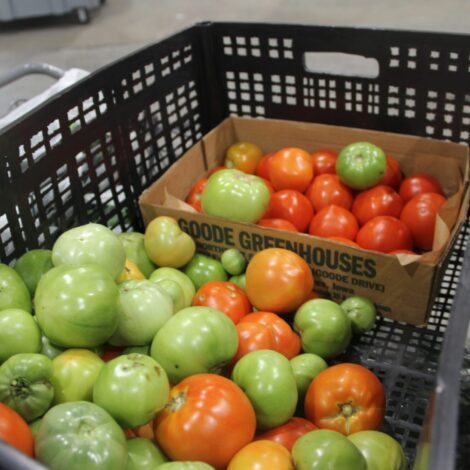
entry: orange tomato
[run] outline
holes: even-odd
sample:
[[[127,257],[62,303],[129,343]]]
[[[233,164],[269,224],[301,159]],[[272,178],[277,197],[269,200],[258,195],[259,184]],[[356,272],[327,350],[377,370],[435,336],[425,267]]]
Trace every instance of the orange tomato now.
[[[235,324],[239,322],[241,318],[252,311],[251,305],[245,292],[237,284],[227,281],[209,281],[202,286],[196,293],[193,300],[193,306],[204,306],[216,309],[227,315]]]
[[[312,181],[314,174],[312,161],[310,156],[306,151],[299,148],[289,147],[280,150],[273,155],[269,163],[269,179],[276,190],[289,189],[293,189],[302,192],[304,192]]]
[[[155,436],[153,427],[153,423],[152,421],[136,428],[129,429],[125,429],[124,432],[127,438],[131,438],[138,437],[154,440]]]
[[[268,248],[255,254],[249,263],[246,272],[246,292],[250,301],[257,309],[277,313],[289,313],[294,311],[304,302],[314,285],[313,275],[307,263],[297,254],[289,250],[278,248]]]
[[[316,212],[329,205],[335,204],[335,205],[343,207],[348,210],[350,210],[354,199],[351,189],[341,182],[339,178],[336,174],[322,174],[324,175],[317,176],[307,190],[306,195]]]
[[[201,196],[205,186],[208,180],[207,178],[200,178],[195,184],[186,198],[186,202],[199,212],[202,212]]]
[[[264,179],[269,180],[269,163],[271,158],[274,154],[275,153],[272,153],[265,155],[259,162],[256,169],[255,174],[260,177]]]
[[[0,403],[0,440],[4,441],[30,457],[34,457],[34,441],[32,433],[26,421],[15,411],[3,403]]]
[[[346,435],[365,430],[375,430],[379,428],[383,420],[385,411],[385,395],[384,388],[379,379],[368,369],[358,364],[342,363],[328,368],[319,373],[310,384],[305,399],[305,411],[306,417],[321,429],[330,429]]]
[[[327,239],[351,246],[355,247],[360,248],[358,244],[355,242],[351,240],[344,237],[336,236],[329,236],[331,237],[327,237]]]
[[[387,167],[386,172],[384,176],[381,181],[379,181],[378,185],[385,185],[397,190],[402,180],[402,175],[400,167],[398,163],[394,158],[390,156],[386,156],[387,163]]]
[[[155,434],[157,442],[165,453],[171,460],[186,461],[203,461],[217,468],[225,468],[236,453],[253,439],[256,427],[256,418],[254,410],[248,398],[236,384],[227,378],[213,374],[195,374],[185,379],[171,389],[169,401],[165,408],[158,414],[155,420]]]
[[[325,207],[314,216],[309,227],[309,232],[311,235],[328,238],[333,236],[346,238],[350,240],[354,240],[356,236],[359,227],[356,219],[352,213],[343,207],[333,205]]]
[[[241,321],[236,326],[238,337],[238,348],[236,353],[231,362],[232,366],[242,357],[251,352],[263,349],[276,350],[277,344],[275,335],[273,330],[270,326],[260,323],[250,321],[246,322]]]
[[[435,193],[443,195],[444,194],[441,186],[437,179],[428,174],[421,173],[405,178],[402,182],[399,189],[399,194],[405,204],[414,197],[420,194],[429,193]]]
[[[335,151],[328,149],[320,149],[312,154],[311,157],[312,162],[314,171],[314,175],[329,174],[336,174],[336,166],[337,154]]]
[[[259,440],[249,444],[241,449],[233,458],[228,465],[227,470],[294,470],[293,462],[289,451],[282,445],[270,440]]]
[[[226,167],[236,169],[249,174],[254,174],[257,167],[263,156],[262,150],[255,144],[248,142],[237,142],[229,147],[226,153],[225,164]]]
[[[257,224],[259,226],[289,231],[298,232],[296,226],[287,220],[279,218],[266,218],[258,221]]]

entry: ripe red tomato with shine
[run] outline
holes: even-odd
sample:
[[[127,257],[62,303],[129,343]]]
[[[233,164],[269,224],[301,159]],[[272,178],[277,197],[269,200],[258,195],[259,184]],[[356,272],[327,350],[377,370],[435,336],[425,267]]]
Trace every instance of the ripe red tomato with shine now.
[[[352,211],[361,226],[374,217],[387,215],[399,218],[403,206],[403,202],[400,196],[390,186],[379,185],[362,192],[357,195],[352,206]]]
[[[0,440],[4,441],[30,457],[34,457],[34,441],[32,433],[26,421],[15,411],[3,403],[0,403]]]
[[[378,216],[368,221],[357,233],[356,241],[361,248],[386,253],[396,250],[401,249],[411,250],[413,244],[411,234],[407,226],[397,218],[389,216]]]
[[[328,368],[319,373],[310,384],[305,399],[305,413],[308,419],[321,429],[330,429],[346,435],[365,430],[375,430],[379,428],[383,420],[385,412],[385,393],[384,388],[377,376],[366,368],[358,364],[342,363]]]
[[[192,206],[196,210],[199,212],[202,212],[201,197],[202,193],[207,182],[207,178],[200,178],[195,184],[186,198],[186,202]]]
[[[256,224],[263,227],[266,227],[283,230],[298,232],[298,230],[295,225],[288,221],[288,220],[277,218],[268,218],[264,219],[259,220]]]
[[[236,324],[246,315],[252,311],[252,307],[244,290],[234,283],[227,281],[209,281],[202,286],[196,293],[193,300],[193,306],[204,306],[216,309],[225,314]]]
[[[273,152],[262,157],[256,168],[255,174],[260,177],[269,181],[270,180],[269,175],[269,164],[271,159],[274,154]]]
[[[435,193],[443,195],[443,190],[438,180],[429,174],[420,173],[406,178],[402,182],[399,189],[399,194],[405,204],[416,195],[427,193]]]
[[[402,173],[398,162],[394,158],[390,156],[386,156],[387,163],[387,167],[385,175],[382,179],[378,184],[381,185],[385,185],[397,190],[402,180]]]
[[[312,183],[306,191],[306,195],[312,204],[313,208],[317,212],[327,206],[332,204],[343,207],[348,210],[350,210],[354,199],[352,192],[347,186],[342,183],[336,174],[324,174],[315,177]]]
[[[336,174],[336,166],[337,154],[335,151],[328,149],[321,149],[314,152],[311,156],[314,173],[315,176],[325,174]]]
[[[438,211],[446,201],[445,197],[436,193],[426,193],[415,196],[407,202],[401,214],[400,219],[409,229],[415,246],[423,250],[431,250],[433,245],[435,224]]]
[[[351,246],[358,248],[360,248],[358,244],[352,240],[348,239],[344,237],[336,236],[331,236],[326,238],[329,240],[330,240],[345,244]]]
[[[236,325],[238,337],[238,348],[236,353],[231,362],[232,366],[242,357],[251,352],[263,349],[277,350],[277,343],[274,331],[272,327],[262,323],[251,321],[242,322]]]
[[[309,232],[311,235],[328,238],[328,237],[337,236],[346,238],[351,240],[355,239],[358,228],[358,224],[356,219],[352,213],[343,207],[333,205],[325,207],[314,216],[309,227]]]
[[[278,218],[286,220],[290,222],[301,232],[305,232],[314,214],[313,208],[307,197],[298,191],[290,189],[278,191],[271,196],[269,207],[263,218]]]
[[[313,170],[313,166],[310,155],[306,151],[299,148],[289,147],[280,150],[273,155],[269,162],[269,179],[276,190],[291,189],[304,192],[312,181],[314,175]]]

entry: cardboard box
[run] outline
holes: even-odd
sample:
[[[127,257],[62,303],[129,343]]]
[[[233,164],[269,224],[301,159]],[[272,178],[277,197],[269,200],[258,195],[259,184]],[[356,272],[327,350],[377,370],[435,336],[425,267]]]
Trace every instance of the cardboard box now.
[[[158,180],[141,195],[139,202],[145,225],[156,216],[165,215],[176,218],[182,228],[195,239],[198,251],[217,258],[226,248],[237,247],[248,259],[256,252],[269,247],[280,247],[295,251],[309,263],[314,274],[316,291],[337,301],[354,294],[365,296],[373,300],[382,316],[417,325],[425,323],[453,244],[468,210],[469,156],[467,146],[428,138],[301,122],[230,117],[210,132],[183,156]],[[192,207],[183,202],[195,182],[215,166],[222,164],[226,149],[235,141],[250,141],[256,143],[267,153],[288,146],[300,147],[312,152],[325,147],[339,150],[347,144],[357,141],[371,141],[398,160],[405,175],[423,172],[431,174],[440,181],[448,200],[439,213],[436,228],[433,250],[420,256],[404,255],[393,256],[359,249],[305,234],[282,231],[232,221],[195,212]]]

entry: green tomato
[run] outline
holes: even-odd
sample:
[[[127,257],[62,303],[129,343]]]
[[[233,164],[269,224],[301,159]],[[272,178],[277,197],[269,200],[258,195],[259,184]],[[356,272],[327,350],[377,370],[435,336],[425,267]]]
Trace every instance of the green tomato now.
[[[174,313],[184,308],[185,308],[185,296],[182,287],[176,281],[169,279],[162,279],[154,282],[158,285],[158,287],[162,289],[169,294],[172,300],[173,304],[173,309]]]
[[[12,268],[0,262],[0,311],[7,309],[14,308],[24,310],[28,312],[32,311],[31,297],[28,288],[19,274]]]
[[[157,266],[150,260],[145,250],[144,241],[144,234],[137,232],[125,232],[118,235],[118,237],[123,244],[126,255],[127,258],[134,262],[147,279]]]
[[[55,344],[66,347],[94,347],[106,342],[116,329],[118,318],[117,314],[118,288],[107,271],[95,264],[80,266],[61,265],[50,270],[40,280],[37,287],[35,297],[35,309],[38,322],[40,327],[46,336]]]
[[[331,358],[337,356],[345,350],[349,344],[352,334],[350,321],[343,309],[337,304],[332,301],[324,299],[313,299],[303,304],[296,313],[294,319],[294,328],[301,336],[303,350],[306,352],[316,354],[325,359]]]
[[[336,431],[326,430],[314,430],[300,437],[295,443],[292,449],[292,456],[294,464],[296,470],[368,470],[366,461],[358,449],[344,436]]]
[[[49,339],[42,333],[41,334],[41,349],[39,352],[44,355],[51,359],[53,359],[59,355],[64,352],[64,349],[58,347],[51,343]]]
[[[122,352],[122,355],[138,354],[142,354],[150,356],[150,345],[145,345],[143,346],[133,346],[125,348]]]
[[[121,426],[132,428],[145,424],[153,420],[157,412],[161,410],[167,402],[169,397],[169,386],[168,377],[158,362],[146,355],[132,354],[125,356],[119,356],[109,362],[102,368],[93,388],[93,402],[108,412]]]
[[[176,282],[180,286],[183,291],[184,297],[183,308],[191,306],[196,291],[194,285],[189,277],[181,271],[177,269],[169,267],[163,267],[157,269],[150,275],[149,280],[157,283],[163,280],[170,280]]]
[[[161,216],[152,220],[148,225],[145,232],[144,241],[145,250],[150,259],[159,266],[178,268],[184,266],[194,255],[196,248],[194,240],[186,233],[181,230],[176,220],[170,217]]]
[[[184,268],[184,272],[191,280],[197,290],[209,281],[227,281],[228,277],[226,272],[223,267],[221,262],[210,257],[200,254],[196,254]]]
[[[40,426],[42,422],[42,418],[39,418],[35,420],[29,423],[28,422],[29,428],[30,428],[33,435],[33,437],[35,440]]]
[[[37,284],[44,273],[45,273],[53,267],[52,258],[52,251],[45,249],[34,249],[22,255],[17,261],[14,267],[15,271],[19,274],[25,283],[32,297],[34,295]]]
[[[373,302],[364,297],[358,296],[352,296],[341,302],[341,308],[345,311],[351,322],[353,333],[360,335],[370,330],[374,327],[376,319],[376,310]]]
[[[267,210],[270,199],[270,193],[266,185],[261,178],[254,175],[250,175],[238,170],[232,169],[228,169],[219,171],[210,176],[201,196],[201,200],[203,211],[207,214],[241,222],[253,223],[259,220]]]
[[[295,357],[290,360],[291,365],[296,382],[299,395],[299,402],[303,403],[308,388],[313,379],[322,371],[328,367],[327,363],[318,355],[310,353],[304,353]]]
[[[50,409],[44,417],[39,429],[35,442],[35,457],[52,470],[125,470],[127,459],[127,442],[123,431],[107,412],[95,404],[83,401],[60,404]]]
[[[77,266],[78,265],[95,264],[100,266],[107,271],[114,280],[120,275],[123,270],[125,265],[126,255],[123,245],[117,236],[108,228],[100,224],[91,223],[73,228],[61,234],[54,244],[52,251],[52,259],[54,266],[67,265]]]
[[[171,383],[176,383],[191,375],[199,373],[220,373],[236,353],[238,346],[238,339],[236,327],[230,318],[217,310],[207,307],[195,306],[181,310],[172,317],[157,333],[152,343],[151,350],[151,356],[160,363],[167,373]]]
[[[51,381],[53,369],[51,360],[44,355],[31,353],[22,353],[11,357],[0,366],[0,402],[4,403],[22,416],[25,420],[29,422],[43,415],[49,408],[53,400],[54,390]]]
[[[269,429],[282,424],[294,415],[298,399],[297,385],[288,359],[278,352],[269,350],[258,350],[243,356],[236,364],[232,373],[232,379],[246,394],[252,404],[256,414],[258,429]]]
[[[170,295],[155,283],[149,280],[130,280],[119,285],[118,316],[118,324],[115,332],[108,342],[113,345],[118,346],[144,345],[150,343],[157,332],[173,314],[173,302]]]
[[[168,462],[158,466],[156,470],[215,470],[214,467],[204,462],[192,461],[176,461],[172,462]]]
[[[377,431],[362,431],[350,435],[347,437],[359,450],[367,462],[367,470],[407,470],[407,461],[403,450],[398,442],[387,434]]]
[[[156,444],[145,438],[132,438],[127,441],[128,453],[128,457],[126,470],[155,470],[159,465],[168,461],[167,457],[165,455]]]
[[[30,313],[20,309],[15,308],[11,308],[0,311],[0,364],[12,356],[19,353],[38,353],[41,349],[41,333],[38,325]]]
[[[382,149],[368,142],[355,142],[344,147],[339,154],[336,163],[336,172],[343,183],[352,188],[358,190],[363,190],[371,187],[378,183],[384,176],[387,168],[386,156]]]
[[[245,274],[241,274],[241,275],[229,277],[229,281],[234,283],[244,290],[246,289],[246,276]]]
[[[84,349],[69,349],[53,359],[53,372],[51,381],[54,388],[54,404],[83,400],[88,401],[92,400],[93,387],[104,364],[103,360],[94,352]]]
[[[239,275],[243,273],[246,267],[246,261],[242,253],[238,250],[234,248],[225,250],[222,254],[221,259],[222,266],[231,276]]]

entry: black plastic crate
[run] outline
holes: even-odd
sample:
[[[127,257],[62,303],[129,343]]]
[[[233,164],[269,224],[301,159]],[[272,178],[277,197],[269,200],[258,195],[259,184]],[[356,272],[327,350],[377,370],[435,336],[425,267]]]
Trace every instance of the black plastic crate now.
[[[0,260],[10,264],[27,249],[51,246],[62,230],[91,221],[102,223],[116,231],[144,229],[137,202],[138,196],[203,135],[230,114],[319,122],[426,136],[470,143],[470,37],[461,35],[290,25],[203,23],[190,28],[106,66],[0,132]],[[357,361],[376,371],[387,389],[386,429],[402,443],[410,463],[414,463],[419,443],[430,444],[429,465],[419,465],[424,469],[454,469],[457,437],[459,374],[468,320],[469,264],[464,256],[470,227],[468,218],[455,244],[427,326],[423,329],[381,318],[376,328],[355,342],[345,359]],[[374,59],[379,75],[366,77],[344,76],[344,72],[329,74],[307,71],[305,52],[336,52]],[[12,462],[0,446],[0,469]],[[17,468],[27,468],[27,464],[18,462]]]

